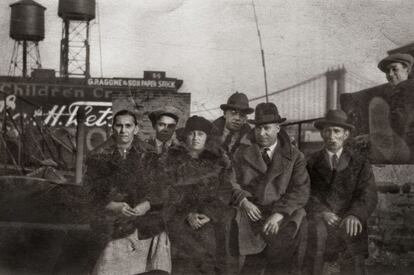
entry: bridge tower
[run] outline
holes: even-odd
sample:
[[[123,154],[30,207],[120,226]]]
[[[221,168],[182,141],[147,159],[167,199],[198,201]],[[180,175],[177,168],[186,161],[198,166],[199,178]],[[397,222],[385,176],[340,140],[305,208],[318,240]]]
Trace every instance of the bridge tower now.
[[[328,69],[325,75],[326,75],[327,86],[326,87],[326,110],[335,109],[340,109],[340,95],[345,93],[346,89],[345,82],[346,70],[344,66],[343,66],[338,69]]]

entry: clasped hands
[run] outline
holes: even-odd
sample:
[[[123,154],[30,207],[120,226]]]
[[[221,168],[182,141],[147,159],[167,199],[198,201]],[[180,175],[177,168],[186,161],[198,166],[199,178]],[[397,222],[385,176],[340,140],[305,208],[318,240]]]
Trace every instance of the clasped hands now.
[[[114,213],[115,214],[127,217],[135,217],[145,215],[150,209],[150,203],[147,201],[140,203],[133,208],[127,203],[123,202],[117,202],[111,201],[111,202],[107,204],[106,209]]]
[[[191,228],[195,230],[200,228],[206,224],[206,223],[210,222],[210,218],[206,215],[205,214],[195,213],[191,212],[187,217],[187,220],[191,227]]]
[[[282,221],[283,217],[283,215],[278,213],[273,213],[273,214],[269,216],[263,226],[262,232],[267,235],[271,234],[274,235],[278,233],[279,229],[280,222]],[[243,199],[240,205],[242,210],[244,211],[251,221],[256,222],[262,219],[264,217],[263,216],[260,210],[255,204],[251,202],[246,198],[244,199]]]
[[[322,212],[322,216],[326,223],[330,226],[336,227],[340,227],[345,226],[346,232],[349,236],[356,236],[362,232],[362,224],[361,222],[356,216],[350,215],[345,218],[341,221],[340,217],[338,216],[334,213],[329,211]]]

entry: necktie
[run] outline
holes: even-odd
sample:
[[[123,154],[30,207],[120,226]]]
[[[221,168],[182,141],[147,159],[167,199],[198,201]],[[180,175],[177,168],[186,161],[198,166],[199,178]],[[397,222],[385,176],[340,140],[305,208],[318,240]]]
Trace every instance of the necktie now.
[[[269,151],[271,150],[268,148],[264,148],[262,152],[262,157],[267,166],[269,166],[271,164],[271,160],[268,154],[268,150]]]
[[[228,152],[229,150],[230,152],[230,145],[233,137],[233,133],[229,133],[226,137],[222,145],[223,149]]]
[[[332,157],[332,170],[337,170],[338,164],[338,157],[335,153]]]
[[[167,146],[168,147],[166,142],[163,142],[162,145],[161,154],[163,154],[168,150]]]

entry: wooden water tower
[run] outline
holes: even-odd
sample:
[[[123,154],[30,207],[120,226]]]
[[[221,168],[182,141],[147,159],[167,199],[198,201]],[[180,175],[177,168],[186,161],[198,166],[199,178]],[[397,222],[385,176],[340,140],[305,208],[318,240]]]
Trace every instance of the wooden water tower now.
[[[43,40],[45,36],[45,32],[44,13],[46,8],[31,0],[22,0],[10,5],[11,9],[10,30],[10,37],[15,40],[12,56],[9,68],[9,75],[14,76],[21,73],[21,76],[26,77],[28,76],[28,71],[31,69],[41,68],[41,63],[38,42]]]

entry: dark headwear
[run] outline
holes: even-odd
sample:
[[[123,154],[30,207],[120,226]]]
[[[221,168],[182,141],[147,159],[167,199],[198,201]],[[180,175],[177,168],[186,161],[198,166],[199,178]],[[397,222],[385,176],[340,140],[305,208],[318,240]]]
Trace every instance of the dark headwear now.
[[[328,110],[328,111],[325,116],[325,117],[319,120],[314,123],[315,128],[321,130],[326,126],[338,126],[349,130],[353,130],[354,126],[346,122],[348,118],[345,112],[341,110]]]
[[[172,118],[178,123],[179,117],[177,113],[177,109],[173,107],[169,106],[166,106],[165,108],[153,111],[154,112],[149,113],[148,117],[152,123],[153,126],[157,123],[158,119],[162,116],[168,116]]]
[[[243,93],[235,92],[237,93],[232,94],[228,99],[227,104],[223,104],[219,107],[224,111],[230,109],[238,110],[246,114],[250,114],[254,112],[254,110],[253,109],[249,107],[249,104],[247,96]]]
[[[388,56],[380,61],[378,65],[378,68],[385,73],[387,72],[387,66],[392,63],[396,62],[404,64],[409,68],[411,68],[411,67],[414,62],[414,58],[409,54],[401,53],[397,53]]]
[[[249,120],[249,124],[250,123],[257,125],[272,123],[280,123],[284,122],[287,118],[281,118],[281,117],[275,104],[273,103],[260,103],[256,106],[255,113],[255,119],[253,120]]]
[[[196,116],[194,116],[190,117],[187,121],[184,129],[184,133],[186,134],[191,131],[197,130],[205,132],[209,136],[211,132],[213,127],[212,123],[203,117],[194,115]]]

